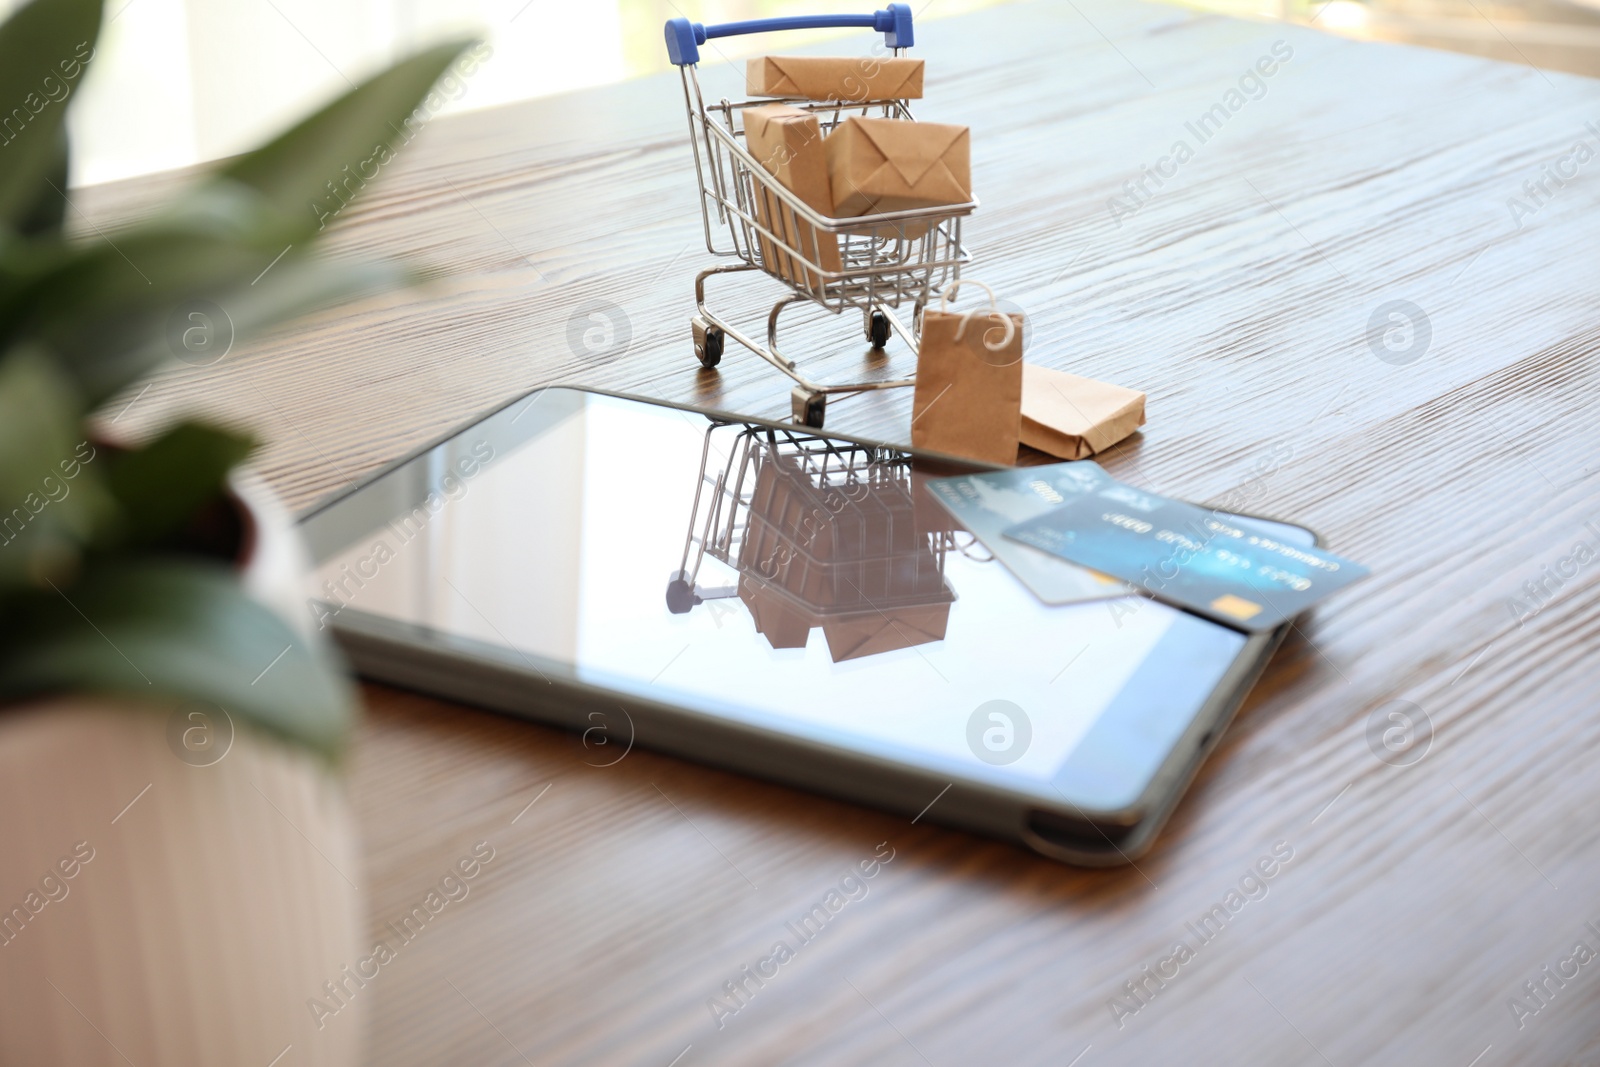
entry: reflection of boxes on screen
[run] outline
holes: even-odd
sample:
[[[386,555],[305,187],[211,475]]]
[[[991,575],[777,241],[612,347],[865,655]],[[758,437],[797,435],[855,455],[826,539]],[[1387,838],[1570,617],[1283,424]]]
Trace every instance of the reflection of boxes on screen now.
[[[749,96],[797,98],[854,102],[921,98],[923,89],[923,60],[903,57],[831,57],[766,56],[747,59],[746,88]]]
[[[821,484],[791,459],[767,454],[757,474],[737,566],[740,571],[739,596],[752,612],[757,628],[775,648],[804,647],[811,627],[821,626],[835,662],[943,639],[953,594],[944,580],[940,562],[918,524],[908,477],[888,477],[835,485]]]
[[[757,631],[762,634],[774,649],[805,648],[814,620],[811,614],[768,586],[762,580],[741,576],[738,587],[738,596],[751,612]]]
[[[840,124],[826,139],[826,162],[835,215],[843,218],[886,212],[932,208],[971,201],[969,128],[963,126],[876,118],[852,117]]]
[[[948,601],[927,606],[891,608],[882,612],[876,611],[822,623],[832,659],[837,662],[943,640],[945,636],[950,608]]]
[[[747,109],[744,114],[746,145],[756,162],[805,204],[824,217],[832,216],[832,205],[825,152],[818,119],[811,113],[781,103]],[[754,185],[756,216],[760,223],[811,262],[830,272],[840,270],[841,263],[836,236],[821,232],[797,217],[775,194],[758,184]],[[768,237],[758,237],[763,261],[775,273],[808,288],[817,288],[822,282],[815,274],[803,270],[795,258]]]

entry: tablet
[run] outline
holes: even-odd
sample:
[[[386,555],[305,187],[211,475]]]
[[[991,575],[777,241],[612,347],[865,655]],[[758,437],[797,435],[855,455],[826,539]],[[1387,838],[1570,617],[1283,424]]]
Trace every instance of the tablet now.
[[[315,626],[331,631],[363,676],[571,729],[596,765],[642,746],[1019,843],[1055,858],[1092,865],[1127,862],[1146,848],[1283,635],[1243,633],[1141,596],[1051,606],[1040,601],[927,493],[927,480],[984,468],[884,444],[581,389],[549,388],[524,396],[391,467],[301,519],[316,564],[308,595]],[[1309,531],[1270,523],[1276,535],[1314,544]]]

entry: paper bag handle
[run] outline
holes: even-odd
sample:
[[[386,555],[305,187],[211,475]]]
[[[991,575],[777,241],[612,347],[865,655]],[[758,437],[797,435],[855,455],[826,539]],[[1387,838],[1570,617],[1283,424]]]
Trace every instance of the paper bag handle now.
[[[995,294],[991,287],[984,283],[973,279],[959,279],[954,281],[941,292],[939,311],[945,313],[947,301],[956,299],[961,285],[970,283],[983,289],[989,298],[989,306],[988,315],[1000,319],[1005,333],[999,344],[993,346],[989,341],[989,331],[986,331],[982,339],[985,349],[991,352],[997,352],[1009,346],[1015,335],[1015,324],[1011,316],[1005,313],[999,308]],[[956,340],[961,340],[967,325],[973,315],[978,313],[975,308],[962,313],[955,335]]]

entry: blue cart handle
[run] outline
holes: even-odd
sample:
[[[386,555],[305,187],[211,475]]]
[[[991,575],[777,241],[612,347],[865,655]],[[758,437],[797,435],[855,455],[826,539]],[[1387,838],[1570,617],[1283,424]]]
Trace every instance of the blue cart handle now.
[[[681,66],[699,63],[698,46],[713,38],[786,30],[822,28],[861,27],[884,33],[886,46],[892,49],[911,47],[913,43],[912,10],[907,3],[891,3],[886,9],[862,15],[789,16],[733,22],[707,26],[681,18],[670,19],[665,26],[665,38],[670,60],[674,65]]]

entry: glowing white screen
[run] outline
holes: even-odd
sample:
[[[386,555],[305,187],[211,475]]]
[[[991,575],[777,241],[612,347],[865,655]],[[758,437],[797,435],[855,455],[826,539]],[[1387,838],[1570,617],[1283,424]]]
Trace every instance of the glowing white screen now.
[[[695,509],[709,422],[702,416],[606,398],[592,398],[568,411],[511,408],[388,477],[406,482],[397,495],[431,502],[366,534],[330,556],[317,572],[315,595],[324,601],[573,665],[582,681],[885,757],[974,776],[1046,784],[1169,629],[1210,625],[1147,599],[1114,617],[1106,601],[1052,608],[1041,603],[964,532],[927,536],[924,563],[942,561],[943,584],[952,595],[943,637],[850,658],[851,635],[829,642],[821,625],[811,627],[802,647],[774,648],[740,597],[715,595],[740,582],[739,556],[723,561],[691,544],[688,559],[705,600],[676,615],[666,606],[667,581],[683,562],[692,514],[701,525],[719,490],[706,483]],[[1008,700],[1026,714],[1032,737],[1019,759],[1000,767],[979,759],[969,744],[969,721],[980,704]],[[925,636],[893,610],[872,612],[855,613],[852,634],[879,647]],[[706,471],[752,472],[740,425],[714,430]],[[902,468],[888,478],[884,499],[900,506],[922,491]],[[724,490],[721,517],[748,524],[751,507]],[[919,503],[941,522],[950,522],[930,497]]]

